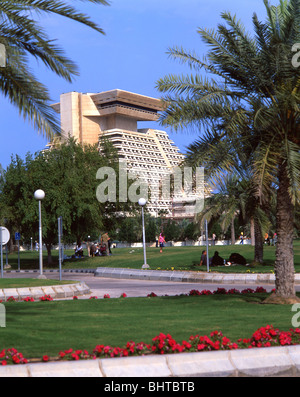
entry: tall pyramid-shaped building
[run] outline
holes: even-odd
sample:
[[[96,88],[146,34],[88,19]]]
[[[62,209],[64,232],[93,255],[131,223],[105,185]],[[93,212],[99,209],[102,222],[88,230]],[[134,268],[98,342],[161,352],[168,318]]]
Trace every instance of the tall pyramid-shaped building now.
[[[164,200],[159,192],[161,181],[170,175],[177,166],[183,161],[184,157],[174,143],[168,136],[166,132],[154,129],[138,129],[138,121],[157,121],[159,117],[159,111],[163,111],[163,103],[157,99],[117,89],[99,93],[84,93],[72,92],[61,95],[59,103],[52,105],[55,110],[60,113],[62,132],[66,136],[72,136],[80,143],[98,144],[101,155],[101,143],[105,137],[111,142],[118,151],[120,160],[126,164],[127,169],[147,183],[151,190],[151,199],[147,206],[150,213],[157,215],[163,210],[171,216],[176,218],[193,216],[193,204],[196,198],[191,196],[191,213],[189,214],[188,206],[182,207],[183,200],[169,197]],[[185,197],[184,202],[189,201],[189,197]]]

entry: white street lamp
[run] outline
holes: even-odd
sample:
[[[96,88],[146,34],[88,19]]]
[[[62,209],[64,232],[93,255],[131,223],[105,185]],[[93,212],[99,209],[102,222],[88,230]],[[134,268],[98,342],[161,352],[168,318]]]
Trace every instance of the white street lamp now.
[[[41,209],[41,202],[45,197],[45,192],[42,190],[40,189],[35,191],[34,196],[35,199],[38,200],[39,204],[39,260],[40,276],[39,274],[38,278],[46,278],[43,274],[43,265],[42,246],[42,228]]]
[[[142,221],[143,237],[143,241],[144,259],[144,263],[142,267],[143,268],[147,268],[151,267],[147,264],[146,255],[146,248],[145,233],[144,216],[144,206],[145,206],[147,202],[146,199],[142,198],[141,197],[138,201],[138,203],[142,208]]]

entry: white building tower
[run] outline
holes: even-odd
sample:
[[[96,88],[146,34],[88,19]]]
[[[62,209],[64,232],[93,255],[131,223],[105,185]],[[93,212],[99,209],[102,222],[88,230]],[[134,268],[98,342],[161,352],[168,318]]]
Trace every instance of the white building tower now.
[[[169,137],[166,132],[154,129],[138,129],[138,121],[158,121],[159,113],[164,108],[161,100],[117,89],[99,93],[83,93],[73,92],[61,95],[59,103],[52,105],[55,110],[61,115],[61,124],[63,135],[75,137],[79,143],[98,144],[100,153],[102,140],[107,138],[118,151],[120,161],[124,162],[128,170],[147,183],[151,191],[151,197],[147,209],[154,215],[158,215],[162,210],[173,218],[193,218],[195,197],[192,193],[187,196],[179,194],[174,199],[170,196],[162,197],[161,190],[161,185],[184,160],[184,156]],[[183,207],[183,201],[192,203],[190,207]]]

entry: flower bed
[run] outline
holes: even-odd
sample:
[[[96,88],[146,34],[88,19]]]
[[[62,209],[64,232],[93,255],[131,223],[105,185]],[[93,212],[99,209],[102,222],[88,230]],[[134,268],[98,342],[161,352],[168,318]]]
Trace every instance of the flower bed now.
[[[170,334],[165,334],[161,333],[153,338],[151,344],[147,344],[143,342],[137,343],[130,341],[123,347],[116,347],[101,345],[97,345],[90,354],[87,350],[77,350],[71,348],[67,350],[59,352],[57,357],[52,358],[45,354],[41,359],[29,360],[23,357],[23,355],[13,348],[0,351],[0,365],[26,364],[31,361],[38,361],[42,362],[67,360],[72,361],[101,358],[137,356],[152,354],[171,354],[185,352],[217,351],[222,350],[231,350],[241,348],[255,348],[275,346],[287,346],[300,344],[300,329],[291,329],[288,331],[281,331],[275,328],[271,325],[267,325],[266,327],[262,327],[253,333],[252,337],[248,339],[239,339],[235,342],[233,342],[219,331],[214,331],[208,336],[202,336],[198,335],[190,336],[188,340],[185,340],[180,343],[173,338]]]
[[[230,350],[242,348],[255,348],[275,346],[281,346],[296,345],[300,344],[300,329],[298,328],[287,331],[281,331],[275,328],[270,324],[255,331],[250,339],[240,338],[236,341],[232,341],[217,330],[210,333],[210,335],[192,335],[188,339],[181,342],[176,341],[170,334],[165,334],[161,333],[153,338],[150,344],[139,342],[129,341],[124,347],[107,346],[99,344],[90,352],[86,350],[79,350],[71,348],[58,353],[57,357],[49,357],[46,353],[43,357],[29,360],[23,357],[22,353],[13,348],[0,350],[0,365],[24,364],[37,361],[42,362],[68,360],[81,360],[114,357],[122,357],[151,354],[168,354],[186,352],[194,352],[224,350]],[[227,290],[224,288],[219,288],[215,291],[205,290],[200,291],[194,289],[185,295],[192,296],[202,296],[216,294],[233,294],[266,293],[265,289],[258,286],[255,290],[248,288],[242,291],[234,289]],[[38,300],[45,302],[54,300],[50,295],[46,295]],[[153,299],[158,296],[153,292],[146,296]],[[31,302],[35,302],[31,297],[27,297],[22,301]],[[12,297],[8,297],[7,303],[17,301]],[[102,297],[106,299],[110,298],[110,294],[106,294]],[[126,294],[122,293],[120,298],[127,298]],[[95,296],[91,296],[90,299],[99,299]],[[75,297],[72,299],[76,300],[79,298]]]
[[[231,289],[227,290],[224,288],[219,288],[215,291],[205,290],[200,291],[195,289],[191,290],[188,294],[182,294],[180,295],[195,296],[207,295],[218,294],[235,294],[264,293],[268,292],[262,287],[258,287],[255,289],[247,288],[241,291],[235,289]],[[53,301],[52,295],[45,295],[39,298],[39,301]],[[11,296],[7,298],[6,302],[16,302],[19,300],[12,296]],[[34,298],[30,297],[22,298],[22,301],[29,302],[35,302]],[[147,295],[147,297],[157,297],[157,293],[152,292]],[[104,294],[103,299],[110,299],[110,294]],[[119,298],[123,298],[127,297],[127,293],[122,293]],[[89,299],[91,300],[99,298],[96,296],[91,296]],[[73,300],[78,300],[78,296],[73,296]],[[0,303],[4,303],[1,299]],[[276,290],[272,290],[273,293]]]

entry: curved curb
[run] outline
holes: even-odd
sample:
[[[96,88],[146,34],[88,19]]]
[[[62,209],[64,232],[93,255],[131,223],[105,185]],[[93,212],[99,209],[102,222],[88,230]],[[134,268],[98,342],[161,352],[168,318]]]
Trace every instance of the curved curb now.
[[[62,273],[76,273],[93,275],[97,277],[127,279],[135,279],[159,281],[182,282],[188,282],[226,284],[255,284],[259,283],[264,284],[275,284],[275,274],[271,273],[261,273],[257,274],[241,273],[222,273],[187,271],[154,270],[142,269],[115,268],[103,267],[97,267],[99,268],[89,269],[85,268],[81,269],[64,269]],[[29,271],[31,270],[19,271],[9,270],[4,273],[38,273],[38,271]],[[295,273],[295,285],[300,285],[300,273]],[[57,268],[52,270],[45,270],[44,273],[58,273]]]
[[[79,283],[68,284],[49,286],[34,287],[18,288],[14,288],[0,289],[0,301],[7,301],[11,297],[19,301],[21,301],[28,297],[32,298],[36,300],[46,295],[50,295],[54,299],[60,299],[71,298],[75,296],[80,296],[90,294],[90,288],[83,282],[77,282]]]
[[[110,358],[82,361],[55,362],[5,366],[0,368],[0,377],[109,377],[113,378],[130,377],[192,377],[270,377],[279,376],[300,377],[300,346],[290,346],[288,347],[276,347],[245,349],[194,353],[184,353],[165,355],[156,355],[132,357]]]
[[[95,272],[95,277],[105,277],[110,278],[131,279],[154,280],[161,281],[184,282],[210,283],[223,284],[236,284],[240,283],[245,284],[255,284],[259,283],[266,284],[275,284],[275,274],[256,274],[234,273],[226,274],[222,273],[192,272],[171,271],[161,270],[144,270],[121,268],[116,268],[98,267]],[[300,274],[295,274],[295,284],[300,284]]]

